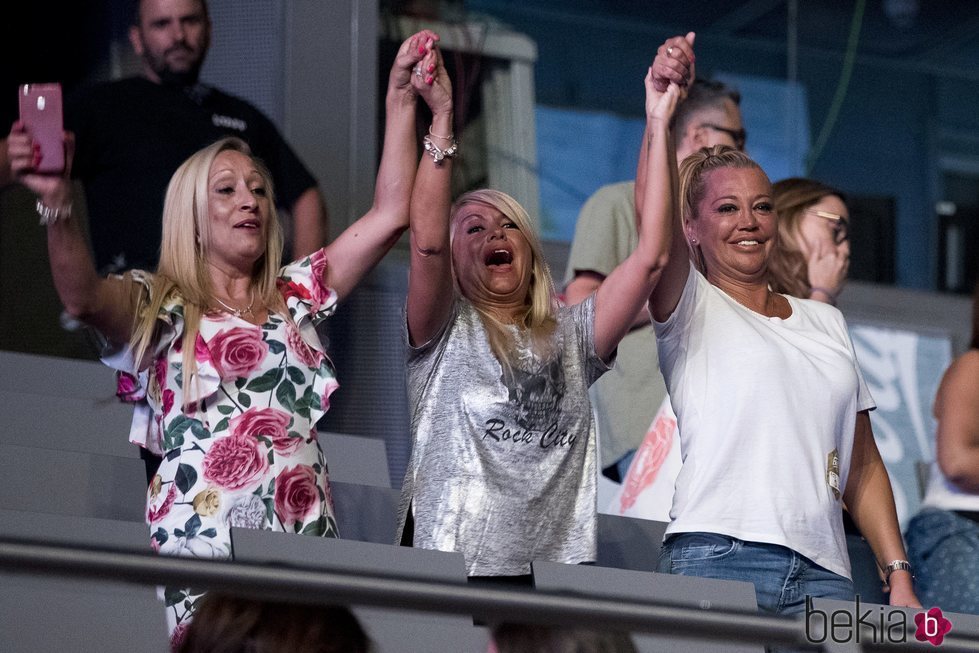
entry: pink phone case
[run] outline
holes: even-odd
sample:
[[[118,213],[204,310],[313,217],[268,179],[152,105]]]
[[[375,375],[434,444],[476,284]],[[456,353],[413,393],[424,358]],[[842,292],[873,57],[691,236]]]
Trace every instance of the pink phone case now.
[[[64,152],[62,97],[61,86],[57,83],[49,84],[25,84],[20,87],[19,94],[20,117],[27,127],[34,141],[40,145],[42,157],[37,172],[52,174],[60,174],[65,167]]]

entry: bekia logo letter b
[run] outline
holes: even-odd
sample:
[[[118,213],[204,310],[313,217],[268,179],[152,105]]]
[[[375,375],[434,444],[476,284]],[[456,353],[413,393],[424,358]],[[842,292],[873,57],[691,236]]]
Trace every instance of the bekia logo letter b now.
[[[934,607],[925,612],[919,613],[914,616],[914,620],[917,627],[915,636],[918,641],[929,641],[933,646],[938,646],[942,644],[944,637],[952,628],[952,624],[943,614],[939,607]]]

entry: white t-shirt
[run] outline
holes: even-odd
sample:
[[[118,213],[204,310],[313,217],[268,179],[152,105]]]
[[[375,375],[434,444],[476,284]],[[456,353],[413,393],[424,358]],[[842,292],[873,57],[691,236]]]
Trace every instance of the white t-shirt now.
[[[714,286],[692,267],[676,310],[665,323],[654,323],[660,354],[660,364],[678,420],[683,464],[678,476],[667,534],[701,531],[723,534],[745,540],[784,545],[836,573],[850,578],[850,567],[841,517],[842,495],[848,476],[857,412],[876,408],[859,369],[844,319],[836,307],[786,296],[793,312],[787,319],[770,318],[751,311]]]
[[[957,511],[979,511],[979,494],[966,492],[952,484],[945,476],[937,462],[932,462],[930,468],[929,479],[925,496],[921,504],[923,508],[929,507]]]

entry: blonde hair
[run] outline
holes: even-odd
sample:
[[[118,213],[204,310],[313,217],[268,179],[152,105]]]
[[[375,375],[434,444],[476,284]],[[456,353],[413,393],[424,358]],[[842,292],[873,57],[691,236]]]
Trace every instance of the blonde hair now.
[[[211,303],[213,291],[207,264],[211,236],[208,204],[209,174],[214,161],[221,152],[234,151],[250,156],[264,182],[269,202],[269,218],[266,222],[266,251],[256,263],[252,278],[257,302],[272,311],[287,316],[284,303],[276,285],[283,245],[283,234],[275,208],[271,176],[265,166],[253,156],[247,144],[238,137],[226,137],[190,156],[172,176],[165,195],[161,252],[159,265],[150,287],[148,300],[137,311],[136,323],[130,344],[136,362],[141,367],[157,334],[159,310],[173,296],[179,297],[183,306],[182,368],[185,405],[194,400],[188,392],[191,381],[196,378],[195,346],[201,318]]]
[[[706,178],[708,173],[721,168],[754,169],[762,170],[760,166],[745,153],[727,145],[716,145],[709,148],[701,148],[684,159],[679,168],[679,186],[681,222],[685,228],[689,220],[696,219],[698,205],[704,197],[706,189]],[[687,238],[690,257],[698,271],[705,275],[707,274],[706,264],[700,245],[695,245]]]
[[[814,180],[802,178],[789,178],[773,184],[773,203],[778,215],[779,235],[779,246],[775,249],[769,262],[770,283],[774,291],[807,299],[811,292],[806,259],[802,252],[801,243],[803,239],[800,229],[801,220],[807,209],[827,196],[835,196],[843,200],[843,194],[838,190]]]
[[[514,222],[529,244],[532,256],[531,277],[523,314],[517,316],[516,326],[528,336],[531,347],[541,356],[550,357],[549,343],[556,324],[557,302],[552,278],[543,255],[543,248],[526,211],[514,198],[500,191],[489,189],[481,189],[468,192],[459,197],[450,210],[450,222],[454,222],[466,205],[481,204],[495,209]],[[503,366],[512,367],[515,344],[512,333],[509,327],[476,302],[472,302],[475,309],[479,312],[486,330],[492,351]],[[457,279],[453,273],[457,291],[462,295]]]

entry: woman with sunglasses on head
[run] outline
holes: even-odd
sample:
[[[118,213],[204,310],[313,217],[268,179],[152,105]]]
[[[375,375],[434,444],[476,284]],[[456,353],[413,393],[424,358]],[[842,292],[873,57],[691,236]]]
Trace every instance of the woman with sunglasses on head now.
[[[802,298],[807,298],[835,305],[847,277],[850,256],[849,235],[849,213],[841,192],[818,181],[802,178],[789,178],[773,184],[772,189],[774,208],[778,216],[778,246],[773,252],[769,266],[771,287],[774,291]]]

